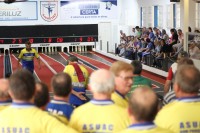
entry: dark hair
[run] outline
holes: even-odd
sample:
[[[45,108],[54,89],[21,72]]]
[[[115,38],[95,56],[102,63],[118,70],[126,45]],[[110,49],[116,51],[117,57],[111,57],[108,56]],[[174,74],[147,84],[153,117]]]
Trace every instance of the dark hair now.
[[[134,69],[133,74],[136,74],[140,75],[142,71],[142,65],[140,61],[135,60],[131,62],[131,66],[132,65]]]
[[[30,41],[26,41],[25,44],[31,44],[31,42]]]
[[[12,74],[9,80],[10,88],[10,89],[13,94],[13,98],[19,100],[27,101],[31,99],[34,95],[35,91],[35,80],[31,72],[27,71],[29,70],[21,69],[23,70],[19,70]]]
[[[76,56],[72,55],[70,55],[68,59],[68,61],[73,62],[78,62],[78,58]]]
[[[46,105],[49,101],[49,91],[47,90],[49,90],[47,85],[45,83],[41,82],[36,82],[36,84],[40,85],[40,88],[35,90],[37,91],[36,92],[34,98],[34,104],[38,107],[42,107]]]
[[[170,32],[175,32],[175,29],[170,29]]]
[[[60,72],[62,73],[59,73],[53,76],[52,81],[51,79],[51,84],[53,88],[54,93],[56,96],[60,96],[65,97],[69,95],[71,91],[72,87],[72,81],[70,76],[66,73]]]
[[[188,32],[192,32],[192,30],[190,26],[188,28]]]
[[[148,39],[147,37],[146,42],[148,42],[149,44],[150,40],[149,37]]]

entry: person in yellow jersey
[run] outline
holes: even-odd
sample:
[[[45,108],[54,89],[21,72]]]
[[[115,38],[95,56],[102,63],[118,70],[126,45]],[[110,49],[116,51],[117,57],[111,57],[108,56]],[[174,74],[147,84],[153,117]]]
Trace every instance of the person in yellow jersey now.
[[[26,69],[30,71],[32,74],[34,71],[34,57],[36,57],[38,61],[39,66],[39,70],[41,68],[40,64],[40,60],[39,55],[35,49],[33,48],[31,48],[31,44],[30,41],[27,41],[25,44],[26,48],[22,49],[18,57],[18,68],[19,66],[20,61],[22,64],[22,68]]]
[[[69,99],[69,103],[77,107],[87,102],[89,99],[85,94],[88,81],[88,78],[89,74],[86,68],[78,63],[78,58],[76,56],[72,55],[70,55],[68,60],[68,64],[65,68],[63,72],[64,72],[70,75],[71,76],[73,89],[71,94],[70,95]]]
[[[110,71],[114,73],[115,77],[115,90],[113,94],[112,95],[112,99],[115,103],[116,104],[122,107],[127,108],[128,106],[128,97],[126,96],[130,90],[131,87],[133,83],[133,67],[132,65],[122,61],[118,61],[114,63],[113,63],[110,68]]]
[[[92,91],[93,95],[93,99],[89,102],[85,104],[80,106],[73,111],[69,124],[69,126],[70,126],[79,132],[86,133],[110,133],[119,131],[125,129],[130,123],[130,119],[128,118],[128,114],[125,109],[116,105],[111,99],[111,95],[114,90],[115,83],[114,81],[114,77],[113,73],[108,70],[103,69],[99,69],[99,70],[93,72],[91,75],[89,83],[89,89]]]
[[[194,133],[200,132],[200,96],[199,98],[198,93],[200,86],[200,72],[195,66],[191,65],[181,65],[178,69],[176,74],[175,76],[174,91],[177,98],[176,100],[172,102],[165,106],[161,109],[156,117],[155,122],[158,126],[168,129],[176,133]]]
[[[0,79],[0,111],[4,109],[9,106],[12,102],[11,98],[8,92],[9,87],[9,83],[8,79],[2,79],[4,78]]]
[[[9,92],[11,97],[13,101],[12,105],[1,111],[0,112],[0,132],[3,133],[56,133],[77,133],[76,131],[69,127],[65,125],[52,116],[33,105],[35,89],[35,80],[33,76],[28,70],[22,69],[18,71],[17,71],[10,77],[9,82]]]
[[[157,126],[153,123],[153,121],[158,111],[159,105],[158,99],[154,91],[146,86],[143,86],[136,88],[131,95],[130,100],[129,98],[128,113],[131,120],[131,125],[126,129],[120,132],[121,133],[172,133],[172,132],[166,129],[161,128]]]

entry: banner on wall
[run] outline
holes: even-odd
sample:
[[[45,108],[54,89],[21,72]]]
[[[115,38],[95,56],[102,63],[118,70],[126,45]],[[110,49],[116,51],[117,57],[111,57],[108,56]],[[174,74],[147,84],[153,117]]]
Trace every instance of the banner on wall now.
[[[65,1],[60,1],[60,10],[61,18],[62,20],[71,19],[108,19],[117,19],[118,14],[117,0],[69,0]]]
[[[15,21],[22,20],[20,21],[29,20],[36,20],[38,19],[37,12],[38,8],[37,10],[37,1],[30,1],[28,2],[17,2],[10,4],[6,4],[3,2],[0,3],[0,21]]]
[[[57,18],[58,14],[58,2],[46,1],[41,1],[40,4],[40,8],[41,8],[40,12],[41,16],[44,20],[49,22],[53,21]]]

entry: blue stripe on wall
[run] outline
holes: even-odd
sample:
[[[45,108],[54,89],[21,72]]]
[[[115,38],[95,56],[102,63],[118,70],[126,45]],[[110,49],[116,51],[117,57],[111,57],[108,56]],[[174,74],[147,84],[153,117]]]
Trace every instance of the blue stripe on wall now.
[[[158,6],[154,6],[154,27],[157,27],[158,25]]]
[[[176,4],[173,4],[173,27],[176,28]]]

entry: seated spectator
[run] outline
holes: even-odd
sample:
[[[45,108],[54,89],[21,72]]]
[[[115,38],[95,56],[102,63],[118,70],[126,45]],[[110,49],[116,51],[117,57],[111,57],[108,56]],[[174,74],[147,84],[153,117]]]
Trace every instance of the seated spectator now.
[[[162,29],[161,38],[162,39],[164,39],[165,43],[168,44],[169,37],[168,34],[167,34],[165,29]]]
[[[9,83],[8,79],[0,79],[0,111],[4,109],[9,106],[12,102],[11,98],[8,92],[9,88]]]
[[[70,105],[68,101],[69,95],[71,93],[72,87],[72,83],[71,78],[68,74],[64,73],[59,73],[55,75],[54,75],[52,79],[51,84],[53,90],[53,94],[54,94],[53,98],[47,106],[46,110],[56,116],[60,120],[66,124],[67,124],[70,118],[72,111],[73,113],[74,107]]]
[[[45,83],[41,82],[36,82],[36,92],[34,98],[34,103],[35,105],[43,110],[45,110],[46,106],[49,101],[50,97],[49,96],[49,91],[48,87]]]
[[[89,87],[93,94],[93,99],[89,102],[83,105],[76,108],[72,114],[69,125],[73,128],[82,133],[112,133],[120,131],[126,128],[130,123],[130,119],[129,119],[125,109],[118,106],[111,100],[111,95],[114,90],[115,84],[115,79],[113,73],[107,70],[103,69],[99,69],[99,70],[93,72],[91,75],[89,83]]]
[[[126,46],[125,44],[121,44],[121,46],[120,51],[118,55],[121,57],[124,57],[125,56]]]
[[[188,44],[189,50],[189,54],[192,59],[196,59],[200,60],[200,49],[197,47],[195,42],[193,41]]]
[[[159,108],[158,99],[154,91],[151,89],[147,87],[140,87],[136,89],[135,90],[132,94],[129,100],[129,104],[128,109],[129,116],[131,120],[131,125],[126,129],[121,131],[120,133],[172,133],[172,132],[162,128],[156,126],[153,122],[155,117],[157,113]]]
[[[151,66],[161,68],[162,67],[160,61],[161,60],[165,58],[168,54],[169,53],[168,48],[168,44],[167,46],[164,39],[162,39],[157,43],[160,44],[160,51],[159,52],[159,47],[157,48],[156,48],[158,52],[157,53],[153,55],[154,59],[153,65]]]
[[[183,50],[184,36],[184,34],[183,34],[181,29],[179,29],[178,32],[178,39],[177,44],[175,44],[171,47],[173,47],[173,50],[175,54],[175,56],[182,50]]]
[[[144,60],[145,56],[150,55],[151,50],[155,49],[154,48],[154,45],[153,44],[148,37],[146,40],[147,44],[146,49],[145,47],[142,51],[144,52],[138,52],[139,60],[141,60],[141,62],[145,64],[146,62]]]
[[[9,132],[38,133],[65,133],[69,132],[72,133],[76,133],[76,131],[60,122],[55,118],[51,116],[47,113],[39,109],[33,105],[34,96],[35,90],[35,80],[32,74],[27,70],[22,70],[16,71],[16,72],[12,74],[9,80],[9,92],[11,97],[13,101],[12,105],[8,107],[0,112],[0,128],[2,133],[5,132]]]
[[[152,88],[152,84],[151,80],[150,80],[146,78],[141,76],[142,70],[142,66],[141,62],[134,60],[136,61],[132,61],[131,64],[132,65],[134,69],[133,70],[133,76],[134,74],[133,79],[133,83],[129,92],[127,95],[129,98],[131,94],[132,93],[133,93],[136,88],[139,87],[143,86],[147,86],[151,88]]]
[[[178,35],[175,29],[171,29],[170,31],[172,36],[171,37],[168,45],[169,45],[170,50],[171,54],[170,57],[174,51],[173,50],[172,46],[175,44],[177,44],[178,39]]]
[[[129,92],[133,82],[132,80],[133,76],[133,67],[132,65],[122,61],[117,61],[112,64],[110,68],[110,71],[114,73],[115,77],[115,90],[112,95],[112,99],[115,103],[116,104],[122,107],[127,108],[128,106],[128,100],[127,96],[126,96],[128,92]]]
[[[200,84],[200,72],[198,69],[191,65],[183,65],[178,68],[175,78],[174,89],[177,100],[165,106],[161,109],[156,117],[155,122],[157,125],[163,128],[168,129],[174,132],[174,133],[191,132],[198,132],[200,131],[200,127],[198,126],[200,119],[200,113],[199,109],[200,103],[200,98],[198,95]]]

